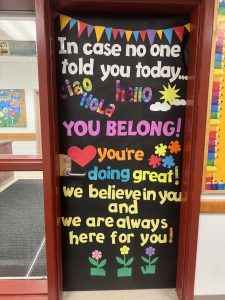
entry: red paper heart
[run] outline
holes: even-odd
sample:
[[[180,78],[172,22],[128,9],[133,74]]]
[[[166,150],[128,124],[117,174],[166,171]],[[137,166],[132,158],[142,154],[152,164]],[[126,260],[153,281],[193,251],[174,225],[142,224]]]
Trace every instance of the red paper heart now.
[[[78,148],[80,147],[74,146],[70,147],[68,150],[68,156],[76,163],[82,167],[83,167],[93,160],[97,153],[96,149],[94,146],[88,145],[90,146],[87,146],[83,149]]]

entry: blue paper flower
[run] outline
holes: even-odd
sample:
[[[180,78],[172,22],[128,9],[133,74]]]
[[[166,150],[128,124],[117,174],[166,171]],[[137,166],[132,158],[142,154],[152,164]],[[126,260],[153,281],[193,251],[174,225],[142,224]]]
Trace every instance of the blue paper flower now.
[[[171,167],[175,166],[174,157],[173,159],[172,155],[168,155],[170,156],[165,156],[162,160],[162,166],[170,169]]]

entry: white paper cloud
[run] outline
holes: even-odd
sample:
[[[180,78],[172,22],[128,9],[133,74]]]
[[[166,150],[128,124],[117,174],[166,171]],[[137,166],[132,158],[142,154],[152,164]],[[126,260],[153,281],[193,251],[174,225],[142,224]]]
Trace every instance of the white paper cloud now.
[[[186,100],[182,99],[175,99],[177,100],[173,100],[172,105],[177,106],[185,106],[186,104]]]
[[[171,109],[171,106],[167,103],[156,102],[156,103],[150,105],[149,109],[152,111],[167,111]]]

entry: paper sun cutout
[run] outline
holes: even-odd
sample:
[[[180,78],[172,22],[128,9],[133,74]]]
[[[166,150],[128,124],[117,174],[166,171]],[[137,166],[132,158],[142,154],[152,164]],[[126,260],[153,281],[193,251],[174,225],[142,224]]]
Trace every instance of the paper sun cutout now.
[[[164,91],[159,91],[159,94],[160,92],[163,96],[160,99],[164,100],[164,104],[165,102],[170,104],[171,105],[173,101],[174,101],[178,98],[180,98],[180,96],[176,93],[181,89],[176,89],[176,85],[175,84],[172,88],[168,82],[168,87],[167,87],[163,85]]]

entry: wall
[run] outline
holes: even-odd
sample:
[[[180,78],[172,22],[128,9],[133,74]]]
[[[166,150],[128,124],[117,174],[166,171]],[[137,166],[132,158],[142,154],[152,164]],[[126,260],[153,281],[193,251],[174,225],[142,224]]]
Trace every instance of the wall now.
[[[225,300],[225,214],[200,214],[199,231],[198,239],[197,258],[196,268],[195,285],[195,295],[224,295]],[[224,197],[224,195],[209,195],[211,199],[216,198],[216,199]],[[203,200],[207,200],[207,196],[202,196]]]
[[[224,295],[222,299],[225,299],[225,214],[200,214],[198,239],[197,256],[195,280],[195,295]],[[214,19],[214,27],[212,39],[212,53],[211,70],[209,86],[209,103],[208,101],[209,109],[209,116],[211,109],[211,99],[213,94],[211,89],[213,85],[213,81],[217,82],[219,77],[214,77],[215,71],[219,72],[222,67],[224,67],[223,63],[224,57],[218,59],[218,53],[223,52],[224,54],[224,48],[218,49],[218,45],[223,45],[224,39],[224,0],[215,0]],[[225,195],[213,194],[202,194],[201,199],[205,201],[210,200],[216,201],[225,199]],[[219,161],[216,158],[217,167],[223,154],[218,156]],[[224,175],[225,169],[222,163],[221,165],[222,175]],[[221,100],[223,94],[217,97]],[[224,128],[220,123],[221,128],[223,133]],[[216,178],[219,182],[223,177],[221,178]],[[221,118],[221,114],[216,117]],[[206,149],[208,155],[208,146]],[[218,11],[219,4],[220,2],[220,8]],[[216,63],[214,67],[214,59]],[[207,298],[212,300],[212,297]],[[214,86],[214,93],[216,88]],[[217,55],[215,57],[215,51]],[[216,129],[210,129],[213,131]]]
[[[35,133],[36,129],[35,126],[36,126],[35,122],[36,118],[35,113],[35,104],[34,91],[39,89],[38,82],[38,76],[37,57],[8,57],[0,57],[0,89],[25,89],[26,113],[27,123],[27,127],[9,128],[0,128],[0,133]],[[36,154],[36,141],[30,141],[26,142],[24,141],[20,141],[16,142],[13,142],[13,154]]]

